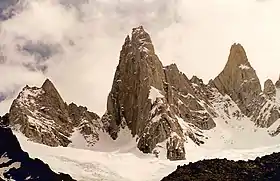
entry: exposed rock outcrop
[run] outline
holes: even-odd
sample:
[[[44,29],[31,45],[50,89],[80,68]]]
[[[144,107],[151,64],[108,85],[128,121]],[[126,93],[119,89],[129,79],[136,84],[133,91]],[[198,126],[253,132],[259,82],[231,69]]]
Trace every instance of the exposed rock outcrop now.
[[[264,88],[263,93],[269,97],[275,97],[276,95],[276,88],[271,79],[267,79],[269,80],[266,80],[264,84]]]
[[[195,81],[195,77],[190,81],[186,76],[186,75],[180,72],[175,64],[170,65],[164,68],[166,80],[168,84],[167,94],[167,98],[168,102],[173,109],[175,114],[179,116],[188,122],[193,124],[199,128],[204,130],[208,130],[215,127],[215,124],[212,118],[215,114],[213,109],[209,101],[210,100],[207,96],[209,90],[207,86],[203,84],[202,80],[197,78],[199,80]]]
[[[99,140],[99,136],[98,132],[102,130],[103,128],[98,115],[92,112],[88,111],[86,107],[80,106],[75,105],[77,104],[72,103],[68,106],[68,110],[71,120],[73,120],[73,124],[76,130],[81,133],[87,142],[87,146],[90,147],[91,147]]]
[[[37,159],[31,159],[28,154],[22,150],[16,136],[12,133],[11,129],[1,125],[0,128],[0,168],[1,172],[0,176],[0,180],[15,180],[19,181],[22,180],[45,181],[74,181],[70,175],[62,173],[56,173],[51,170],[49,166],[40,160],[36,158]]]
[[[264,89],[262,94],[254,99],[250,106],[255,109],[251,111],[251,120],[255,122],[258,126],[263,127],[269,127],[274,123],[280,118],[280,105],[279,94],[277,97],[277,90],[275,86],[272,81],[269,79],[265,81],[264,85]],[[270,133],[272,135],[276,135],[275,130]]]
[[[167,158],[171,160],[185,159],[185,153],[184,144],[188,137],[198,144],[203,143],[196,132],[200,132],[204,129],[210,129],[215,127],[211,112],[211,105],[208,104],[205,95],[200,95],[193,84],[185,75],[180,72],[175,64],[163,68],[163,66],[155,52],[151,39],[148,33],[141,26],[133,29],[131,38],[127,37],[120,53],[120,57],[119,64],[116,71],[112,88],[107,100],[107,111],[102,120],[105,126],[106,131],[110,134],[113,139],[116,139],[121,128],[127,125],[133,136],[138,136],[138,148],[145,153],[152,153],[155,148],[160,144],[165,143],[164,147],[167,148]]]
[[[280,87],[280,76],[279,79],[276,81],[275,86],[278,90]]]
[[[10,125],[21,132],[32,141],[52,146],[68,146],[71,142],[70,137],[74,130],[80,131],[80,132],[88,142],[88,144],[94,144],[98,139],[97,130],[102,128],[101,124],[97,115],[91,112],[87,111],[87,109],[83,107],[79,107],[72,103],[68,106],[63,100],[51,81],[48,78],[44,83],[41,88],[26,86],[20,93],[17,98],[13,102],[9,114],[9,121]]]
[[[255,181],[264,180],[275,181],[280,180],[280,168],[279,164],[280,158],[280,153],[273,153],[273,154],[259,158],[259,157],[254,160],[244,161],[233,161],[225,159],[216,159],[199,161],[194,163],[190,163],[187,165],[177,167],[176,171],[175,171],[166,177],[161,180],[163,181],[210,181],[208,180],[223,181],[225,180],[230,181],[239,181],[250,180]]]

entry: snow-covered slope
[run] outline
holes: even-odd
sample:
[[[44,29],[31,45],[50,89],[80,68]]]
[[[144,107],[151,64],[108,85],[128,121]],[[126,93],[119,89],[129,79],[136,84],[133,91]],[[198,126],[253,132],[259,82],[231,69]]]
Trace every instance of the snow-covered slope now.
[[[101,180],[114,181],[157,181],[175,170],[177,166],[207,158],[226,158],[235,160],[242,159],[253,159],[258,156],[262,156],[276,151],[280,152],[280,136],[273,137],[268,134],[270,130],[277,129],[278,121],[273,124],[269,129],[259,127],[247,117],[243,114],[235,102],[227,95],[223,95],[215,88],[208,87],[206,92],[206,87],[200,85],[199,81],[192,78],[192,85],[199,100],[199,95],[204,94],[209,97],[208,102],[209,108],[216,111],[213,117],[216,126],[208,130],[202,130],[188,122],[186,122],[178,116],[176,118],[180,127],[187,138],[192,133],[199,137],[203,144],[199,144],[195,143],[195,139],[186,139],[184,146],[186,153],[186,160],[182,161],[173,161],[167,160],[166,155],[167,151],[165,146],[166,142],[160,143],[157,148],[161,152],[156,158],[154,154],[143,154],[137,147],[138,141],[137,136],[133,138],[130,129],[126,126],[119,131],[115,141],[106,132],[98,131],[99,140],[92,146],[88,147],[87,143],[82,135],[77,130],[73,132],[70,138],[72,142],[68,147],[52,147],[32,142],[22,133],[14,131],[23,149],[29,153],[31,157],[36,157],[41,159],[50,165],[51,169],[58,172],[66,172],[79,181]],[[150,98],[152,102],[155,97],[161,98],[162,97],[157,90],[153,89]],[[202,98],[199,104],[204,105]]]
[[[157,158],[152,155],[142,154],[137,148],[136,141],[130,137],[130,131],[127,129],[122,130],[117,140],[113,141],[105,134],[100,136],[100,141],[93,150],[85,150],[66,147],[51,147],[28,141],[22,134],[16,133],[21,145],[24,150],[29,152],[30,156],[39,158],[48,163],[53,170],[68,173],[74,178],[80,181],[88,181],[92,180],[101,181],[116,181],[158,181],[176,169],[177,165],[180,165],[200,160],[206,158],[227,158],[235,160],[246,160],[280,151],[280,145],[278,145],[280,138],[276,139],[270,138],[271,142],[262,147],[256,147],[254,140],[248,140],[254,138],[258,139],[266,135],[265,131],[261,129],[254,129],[255,126],[236,120],[236,123],[230,124],[224,123],[224,120],[219,120],[217,128],[204,133],[214,140],[199,147],[191,141],[185,145],[187,150],[186,161],[170,161],[165,158]],[[237,129],[245,131],[244,134],[236,135]],[[264,144],[267,139],[261,143],[261,139],[258,144]],[[236,139],[245,140],[237,143]],[[241,135],[244,138],[240,139]]]
[[[259,127],[241,112],[237,105],[227,95],[223,96],[215,90],[212,90],[215,96],[212,103],[218,115],[215,119],[216,126],[214,129],[204,132],[205,136],[208,136],[209,139],[206,141],[204,146],[209,146],[215,149],[221,148],[226,149],[251,149],[264,146],[270,146],[279,143],[280,137],[272,137],[268,134],[270,129],[274,129],[272,127],[268,129]]]
[[[132,137],[131,132],[127,127],[119,131],[117,140],[112,140],[110,136],[103,132],[99,132],[99,140],[90,150],[76,149],[71,146],[82,148],[86,145],[81,135],[73,135],[73,143],[81,145],[71,145],[68,147],[51,147],[29,141],[22,133],[15,132],[23,149],[29,153],[33,157],[37,157],[48,163],[53,170],[62,172],[66,172],[79,181],[101,180],[112,181],[158,181],[176,169],[177,165],[182,165],[191,162],[193,162],[207,158],[226,158],[236,160],[243,159],[241,160],[253,159],[257,157],[280,151],[280,136],[271,137],[268,133],[267,128],[258,128],[250,119],[243,115],[237,105],[227,95],[223,96],[214,88],[212,92],[214,96],[211,102],[218,115],[214,120],[216,124],[215,128],[208,130],[200,130],[200,133],[204,135],[204,143],[199,146],[190,139],[185,143],[186,155],[186,160],[182,161],[169,161],[164,154],[161,154],[158,158],[151,154],[145,154],[139,151],[137,147],[137,139]],[[184,131],[190,131],[191,126],[184,126],[186,123],[179,118],[177,118]],[[166,153],[165,147],[161,147],[161,152]]]

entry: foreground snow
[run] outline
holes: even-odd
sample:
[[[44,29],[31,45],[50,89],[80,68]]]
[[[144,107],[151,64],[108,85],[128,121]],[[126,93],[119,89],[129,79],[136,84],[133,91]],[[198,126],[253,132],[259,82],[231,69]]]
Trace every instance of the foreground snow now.
[[[136,147],[136,143],[135,139],[131,138],[128,130],[123,130],[118,140],[112,141],[106,134],[101,134],[99,143],[91,150],[86,150],[67,147],[69,148],[58,147],[54,148],[28,141],[23,135],[15,132],[23,149],[29,153],[31,157],[37,157],[49,164],[54,171],[68,173],[76,179],[80,181],[87,181],[92,180],[101,181],[158,181],[176,169],[177,165],[185,164],[207,158],[226,158],[236,160],[243,159],[241,160],[253,159],[258,156],[269,154],[280,151],[280,145],[276,145],[277,141],[276,138],[262,138],[272,140],[269,146],[257,148],[252,148],[255,144],[254,139],[258,140],[261,136],[268,135],[260,129],[256,130],[251,130],[251,125],[247,125],[243,122],[235,125],[226,124],[222,125],[221,119],[218,128],[206,133],[209,137],[209,142],[202,146],[198,147],[192,141],[186,144],[187,155],[186,156],[187,160],[173,162],[160,158],[156,158],[152,155],[143,155]],[[237,130],[235,126],[239,126],[242,132],[233,132],[233,130]],[[244,144],[247,143],[247,147],[239,148]],[[219,137],[222,132],[224,137]],[[260,135],[255,138],[254,135]],[[246,136],[241,139],[240,136]],[[240,143],[236,142],[238,138]],[[251,148],[249,143],[252,143]]]

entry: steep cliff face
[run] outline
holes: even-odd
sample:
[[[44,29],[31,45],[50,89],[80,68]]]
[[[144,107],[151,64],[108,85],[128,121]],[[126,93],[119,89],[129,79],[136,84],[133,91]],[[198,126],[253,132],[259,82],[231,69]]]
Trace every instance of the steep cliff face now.
[[[38,159],[31,159],[28,154],[22,150],[18,141],[15,135],[13,135],[12,130],[6,127],[1,124],[0,129],[0,180],[19,180],[17,181],[23,180],[46,181],[75,181],[68,174],[58,173],[53,172],[47,164]],[[0,118],[1,122],[4,121]]]
[[[17,98],[13,102],[9,114],[9,121],[10,125],[21,132],[32,141],[52,146],[67,146],[71,142],[70,137],[76,127],[90,144],[94,143],[98,140],[97,131],[102,127],[99,121],[99,117],[95,114],[88,111],[83,107],[79,107],[72,103],[68,106],[63,100],[51,81],[47,79],[44,83],[41,88],[26,86],[20,93]]]
[[[212,117],[215,117],[215,112],[209,101],[209,97],[206,95],[210,96],[211,92],[208,92],[209,88],[203,84],[202,80],[194,76],[190,81],[186,76],[186,75],[180,72],[175,64],[170,65],[164,68],[166,79],[166,81],[168,84],[166,92],[167,92],[167,99],[169,104],[172,108],[174,110],[175,114],[182,118],[188,122],[193,124],[197,127],[204,130],[208,130],[215,127],[215,124]]]
[[[143,29],[143,27],[133,29],[132,37],[127,37],[120,54],[119,64],[116,71],[113,84],[112,89],[108,97],[107,106],[107,114],[110,118],[109,134],[114,138],[117,138],[118,126],[124,121],[132,131],[133,137],[142,129],[144,124],[148,119],[151,103],[148,99],[149,93],[151,86],[158,90],[163,90],[163,83],[164,74],[161,63],[156,55],[155,55],[153,46],[149,35]]]
[[[202,129],[210,129],[216,126],[212,118],[213,115],[209,113],[212,108],[206,101],[203,101],[204,95],[200,95],[193,84],[185,75],[180,72],[175,64],[165,67],[164,68],[156,54],[149,34],[141,26],[133,29],[131,38],[127,37],[120,53],[120,60],[115,75],[112,89],[108,97],[107,106],[107,111],[102,120],[108,133],[115,139],[116,139],[121,128],[127,126],[131,131],[132,135],[138,137],[138,148],[145,153],[159,152],[154,149],[159,147],[163,144],[167,151],[167,157],[172,160],[185,159],[185,154],[184,144],[188,137],[192,139],[198,144],[202,143],[199,138],[201,134],[194,134]]]
[[[246,55],[244,48],[239,44],[234,44],[231,48],[230,53],[227,64],[221,73],[214,79],[213,83],[218,90],[223,94],[229,95],[237,104],[241,110],[245,115],[249,115],[252,110],[248,109],[251,108],[248,106],[252,101],[256,97],[262,92],[260,82],[257,76],[255,71],[250,64]]]
[[[264,89],[262,92],[260,82],[255,71],[250,64],[247,58],[244,48],[239,44],[234,44],[231,48],[230,53],[227,64],[224,69],[210,84],[217,88],[222,94],[226,94],[230,96],[233,101],[237,104],[243,114],[250,118],[257,126],[264,127],[268,128],[277,121],[280,117],[280,102],[278,88],[279,90],[279,81],[277,81],[275,86],[270,79],[266,80],[264,84]],[[277,131],[275,129],[271,135],[275,135]]]

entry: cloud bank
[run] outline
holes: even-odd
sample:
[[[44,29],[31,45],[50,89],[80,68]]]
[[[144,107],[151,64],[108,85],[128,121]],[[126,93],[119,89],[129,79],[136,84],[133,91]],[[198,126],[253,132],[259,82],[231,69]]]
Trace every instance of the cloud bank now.
[[[180,69],[189,77],[196,75],[202,78],[206,82],[217,75],[223,68],[227,60],[230,47],[233,43],[238,42],[242,44],[247,52],[249,60],[256,70],[262,82],[269,77],[275,82],[279,76],[280,54],[278,50],[280,26],[278,22],[280,15],[278,8],[280,3],[275,0],[263,1],[245,0],[211,0],[207,1],[199,0],[78,0],[30,0],[21,1],[13,7],[6,8],[7,14],[16,14],[0,24],[0,47],[1,51],[0,68],[0,93],[6,96],[6,100],[0,103],[0,113],[7,112],[13,96],[26,84],[40,86],[47,76],[53,81],[65,101],[84,105],[101,115],[105,111],[107,96],[111,87],[115,69],[118,62],[119,53],[125,37],[134,26],[143,25],[151,35],[158,55],[164,64],[176,63]]]

